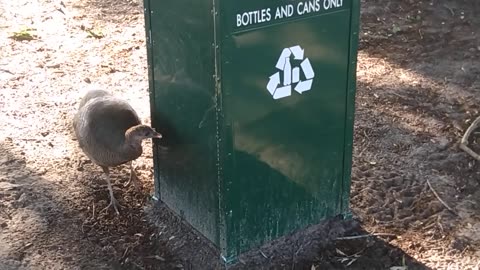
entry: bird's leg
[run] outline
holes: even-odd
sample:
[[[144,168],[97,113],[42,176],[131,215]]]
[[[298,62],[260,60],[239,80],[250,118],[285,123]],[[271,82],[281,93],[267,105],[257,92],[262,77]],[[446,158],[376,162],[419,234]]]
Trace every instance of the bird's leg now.
[[[118,207],[122,207],[121,206],[118,202],[114,196],[113,191],[113,189],[110,180],[109,173],[109,169],[106,167],[101,166],[106,176],[106,180],[109,193],[110,197],[110,201],[109,205],[102,210],[102,212],[106,210],[110,207],[113,206],[115,211],[118,216],[119,214],[119,212]]]
[[[123,186],[126,186],[130,184],[132,182],[134,186],[137,190],[140,190],[141,188],[141,183],[138,178],[138,177],[135,172],[133,164],[133,161],[131,161],[130,164],[130,177],[129,181]]]

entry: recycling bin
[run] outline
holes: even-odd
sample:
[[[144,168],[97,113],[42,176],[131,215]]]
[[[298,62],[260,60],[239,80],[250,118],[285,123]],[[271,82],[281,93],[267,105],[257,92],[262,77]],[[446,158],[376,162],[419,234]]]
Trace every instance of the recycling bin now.
[[[273,240],[339,215],[348,218],[356,78],[356,67],[360,0],[195,0],[144,0],[152,126],[163,134],[163,139],[154,142],[155,196],[219,249],[224,260],[230,263],[240,254]]]

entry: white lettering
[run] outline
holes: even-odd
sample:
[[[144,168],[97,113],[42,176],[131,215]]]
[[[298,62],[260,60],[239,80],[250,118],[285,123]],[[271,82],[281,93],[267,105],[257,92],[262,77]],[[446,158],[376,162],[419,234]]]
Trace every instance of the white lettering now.
[[[323,6],[325,10],[329,10],[327,9],[342,7],[343,5],[343,0],[324,0],[323,2]]]
[[[249,15],[249,13],[243,13],[242,18],[242,22],[243,26],[246,26],[250,24],[251,22]]]
[[[289,3],[289,5],[278,7],[276,10],[275,19],[279,19],[291,17],[292,16],[294,12],[294,8],[292,4],[291,6]]]
[[[296,15],[299,16],[306,15],[323,11],[332,10],[343,6],[343,0],[305,0],[297,2],[296,7],[291,4],[276,7],[274,17],[271,13],[272,9],[270,8],[255,10],[236,14],[236,27],[241,27],[268,22],[272,20],[282,19],[289,18]]]
[[[253,11],[245,12],[241,14],[236,14],[236,26],[238,27],[242,26],[246,26],[259,23],[267,22],[271,20],[271,10],[272,9],[268,8],[267,9],[257,10]]]
[[[270,8],[266,9],[263,9],[262,12],[262,17],[261,22],[263,22],[267,21],[267,22],[271,20]]]
[[[320,2],[320,0],[315,0],[313,1],[303,2],[299,2],[297,6],[297,11],[298,15],[302,15],[320,11],[321,7]]]

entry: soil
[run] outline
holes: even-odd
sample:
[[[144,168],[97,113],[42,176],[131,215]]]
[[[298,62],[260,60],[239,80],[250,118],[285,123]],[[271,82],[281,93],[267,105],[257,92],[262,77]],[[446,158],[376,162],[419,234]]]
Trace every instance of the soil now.
[[[143,156],[135,162],[144,189],[140,193],[131,186],[122,187],[130,175],[126,165],[113,169],[116,197],[123,206],[120,217],[112,211],[100,211],[109,203],[100,168],[91,163],[80,151],[71,131],[71,119],[84,90],[96,88],[108,89],[130,101],[145,123],[149,123],[148,86],[143,9],[141,2],[127,0],[85,1],[20,0],[0,2],[0,121],[0,269],[216,269],[224,267],[214,260],[215,251],[176,217],[159,205],[152,207],[153,180],[151,145],[145,142]],[[296,237],[279,240],[278,249],[266,247],[240,258],[234,269],[408,269],[480,269],[480,164],[459,148],[459,141],[468,127],[480,114],[480,2],[468,0],[423,0],[362,1],[357,100],[351,198],[354,221],[332,220]],[[469,141],[473,150],[480,151],[480,128]],[[344,236],[361,236],[353,239]],[[378,236],[361,237],[366,234]]]

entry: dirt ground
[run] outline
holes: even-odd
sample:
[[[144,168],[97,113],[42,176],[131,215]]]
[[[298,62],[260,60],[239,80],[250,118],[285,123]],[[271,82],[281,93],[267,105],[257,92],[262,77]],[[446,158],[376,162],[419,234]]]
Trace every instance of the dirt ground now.
[[[142,3],[128,0],[64,0],[24,0],[12,1],[0,0],[0,7],[0,183],[0,269],[206,269],[221,268],[213,260],[211,251],[177,219],[158,207],[152,209],[153,176],[150,144],[145,144],[145,154],[135,163],[145,189],[138,193],[132,186],[122,187],[129,177],[127,166],[112,171],[117,198],[124,207],[119,217],[112,212],[99,212],[108,202],[108,194],[101,179],[101,169],[88,162],[71,135],[71,119],[80,98],[86,89],[105,88],[129,100],[145,122],[149,122],[149,109],[143,10]],[[326,224],[329,234],[315,237],[329,239],[321,244],[297,245],[289,243],[293,251],[290,255],[262,254],[236,264],[235,269],[408,269],[480,269],[480,164],[458,148],[458,142],[470,124],[480,113],[480,2],[469,0],[436,0],[424,1],[402,0],[362,1],[362,22],[358,68],[358,85],[351,201],[355,221]],[[475,150],[480,150],[480,130],[473,134],[471,142]],[[375,237],[337,238],[367,233],[383,233]],[[21,41],[9,37],[15,33],[35,39]]]

